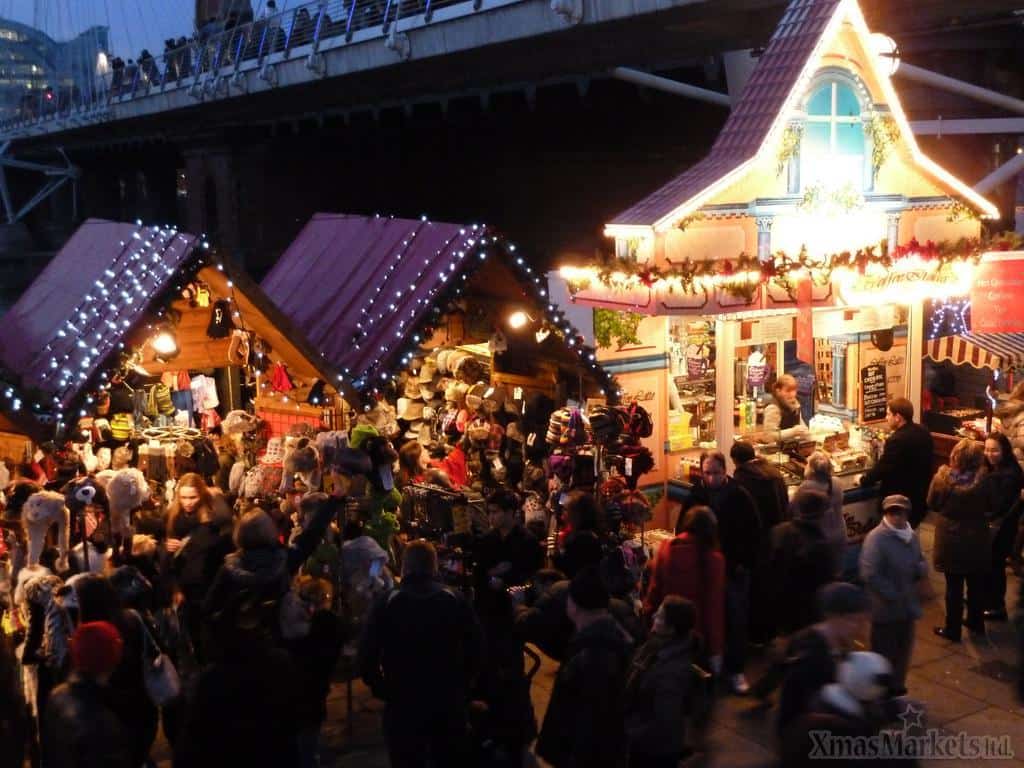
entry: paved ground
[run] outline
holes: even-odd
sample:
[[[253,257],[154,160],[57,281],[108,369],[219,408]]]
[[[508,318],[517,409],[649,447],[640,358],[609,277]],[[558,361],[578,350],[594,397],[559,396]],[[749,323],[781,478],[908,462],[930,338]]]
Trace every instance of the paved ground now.
[[[908,686],[910,696],[926,704],[928,725],[953,733],[965,732],[971,735],[1010,735],[1018,760],[1000,761],[1002,765],[1024,765],[1024,706],[1016,699],[1013,681],[1017,664],[1012,626],[1008,624],[989,624],[989,637],[976,642],[966,636],[963,644],[953,644],[932,635],[932,628],[942,623],[943,613],[941,599],[930,604],[919,624]],[[345,684],[334,684],[328,704],[329,718],[323,730],[322,765],[340,768],[386,768],[388,764],[380,733],[380,705],[358,681],[353,686],[353,710],[350,724],[347,717]],[[752,700],[726,696],[719,704],[706,753],[687,760],[684,766],[719,766],[733,768],[759,768],[773,764],[772,711],[757,707]],[[547,659],[533,680],[533,699],[538,718],[543,718],[557,666]],[[933,530],[927,522],[921,528],[922,543],[930,558]],[[978,761],[953,761],[931,760],[927,766],[970,765]],[[1017,599],[1018,580],[1012,577],[1008,592],[1012,609]],[[751,660],[751,679],[765,663],[764,658]],[[941,575],[932,574],[939,595],[945,587]],[[156,754],[161,765],[169,765],[163,748]]]

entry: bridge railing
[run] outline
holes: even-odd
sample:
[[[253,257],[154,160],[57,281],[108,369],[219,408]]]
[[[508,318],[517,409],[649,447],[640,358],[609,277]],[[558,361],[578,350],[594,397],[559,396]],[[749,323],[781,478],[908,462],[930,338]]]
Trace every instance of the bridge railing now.
[[[272,57],[276,60],[290,57],[294,50],[310,44],[315,55],[322,44],[341,45],[351,43],[357,34],[369,31],[372,36],[386,37],[399,20],[416,18],[429,25],[438,9],[460,6],[468,14],[480,10],[484,0],[312,0],[279,13],[228,27],[223,22],[211,23],[200,29],[186,45],[165,51],[161,56],[148,56],[114,66],[83,87],[65,86],[27,91],[19,105],[17,118],[0,123],[0,131],[31,127],[50,121],[73,120],[102,113],[112,105],[177,88],[188,88],[197,99],[229,87],[226,79],[215,77],[262,65]]]

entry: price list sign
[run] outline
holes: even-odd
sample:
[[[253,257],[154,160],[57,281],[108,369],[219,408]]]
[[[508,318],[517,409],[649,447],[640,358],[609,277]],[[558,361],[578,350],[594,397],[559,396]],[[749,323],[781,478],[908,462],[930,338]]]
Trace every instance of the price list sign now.
[[[862,417],[863,423],[885,420],[887,411],[887,387],[885,366],[878,364],[872,364],[861,369]]]

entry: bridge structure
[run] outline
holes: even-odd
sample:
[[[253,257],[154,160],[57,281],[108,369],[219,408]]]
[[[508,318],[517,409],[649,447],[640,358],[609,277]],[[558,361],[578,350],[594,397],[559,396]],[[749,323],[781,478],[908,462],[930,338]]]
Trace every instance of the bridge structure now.
[[[43,190],[62,190],[40,215],[50,218],[96,215],[173,221],[189,231],[203,232],[260,271],[315,209],[443,216],[459,220],[488,215],[512,232],[528,231],[536,250],[594,246],[603,217],[702,156],[786,5],[785,0],[310,0],[280,13],[225,29],[203,29],[181,48],[100,74],[87,91],[40,92],[19,117],[0,126],[0,168],[37,171],[47,155],[56,157]],[[1005,186],[1020,170],[1015,141],[1024,134],[1021,23],[1018,0],[864,0],[869,25],[896,37],[916,131],[943,139],[965,135],[964,174]],[[962,77],[985,81],[979,59],[1000,72],[1017,69],[1016,95],[979,88],[972,94]],[[19,197],[38,203],[41,195],[0,180],[8,223],[30,214]],[[908,60],[956,64],[951,78],[908,64]],[[1003,155],[991,158],[976,148],[990,145],[996,135]],[[965,99],[981,108],[964,112]]]

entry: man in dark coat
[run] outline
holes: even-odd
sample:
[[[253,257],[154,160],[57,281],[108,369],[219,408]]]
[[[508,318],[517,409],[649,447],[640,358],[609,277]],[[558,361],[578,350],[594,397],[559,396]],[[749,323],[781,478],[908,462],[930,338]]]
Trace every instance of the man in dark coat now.
[[[701,455],[701,480],[694,486],[689,503],[685,505],[677,521],[677,534],[688,508],[698,505],[705,505],[711,508],[716,517],[721,551],[726,561],[726,643],[724,667],[733,692],[742,695],[749,692],[749,685],[744,674],[748,642],[751,578],[758,563],[761,549],[762,526],[755,501],[748,491],[727,474],[725,455],[715,450]],[[722,670],[714,670],[717,675]]]
[[[536,745],[536,753],[555,768],[574,768],[581,765],[590,768],[622,768],[626,758],[626,738],[624,722],[624,689],[632,645],[624,631],[608,613],[609,597],[596,567],[584,568],[571,582],[567,613],[577,629],[566,657],[558,672],[542,729]]]
[[[526,585],[543,563],[543,551],[537,541],[516,519],[519,503],[516,495],[508,491],[497,491],[487,498],[487,509],[491,530],[475,544],[476,606],[486,641],[487,653],[479,687],[480,697],[489,705],[486,726],[488,735],[505,754],[516,755],[536,736],[535,721],[525,669],[523,640],[514,630],[513,603],[506,587]]]
[[[768,562],[771,550],[771,534],[773,527],[789,518],[788,509],[789,501],[786,483],[778,469],[769,462],[756,456],[753,446],[748,442],[736,440],[729,452],[735,466],[733,479],[749,493],[754,500],[761,521],[761,538],[759,546],[759,557],[752,579],[751,595],[750,638],[752,642],[765,644],[775,635],[775,620],[771,591],[772,580]]]
[[[892,495],[902,495],[910,499],[912,506],[909,522],[915,530],[927,513],[926,497],[933,472],[933,442],[929,430],[914,422],[914,406],[908,399],[900,397],[889,401],[887,421],[891,431],[878,462],[862,476],[861,485],[879,485],[879,499]]]
[[[421,767],[429,764],[468,768],[467,708],[469,692],[482,664],[482,639],[478,622],[469,603],[437,581],[437,553],[427,541],[414,541],[407,546],[403,555],[401,588],[382,598],[370,613],[359,650],[359,670],[374,696],[385,701],[384,732],[393,768]]]

